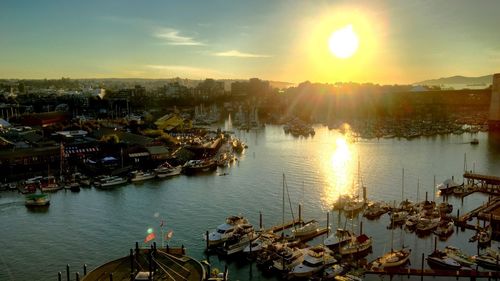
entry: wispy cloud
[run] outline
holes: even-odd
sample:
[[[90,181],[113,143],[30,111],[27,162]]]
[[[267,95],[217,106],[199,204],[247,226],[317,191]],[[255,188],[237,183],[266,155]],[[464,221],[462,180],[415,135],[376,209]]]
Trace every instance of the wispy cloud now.
[[[233,75],[219,71],[214,69],[198,67],[189,66],[181,65],[145,65],[146,68],[158,72],[158,74],[165,76],[176,76],[192,78],[197,79],[202,79],[210,77],[213,78],[232,78]]]
[[[166,40],[167,45],[174,45],[195,46],[200,46],[205,45],[205,44],[199,41],[197,41],[192,37],[185,36],[180,34],[180,31],[175,29],[169,28],[162,28],[153,34],[155,37]]]
[[[228,51],[213,53],[214,56],[225,57],[229,57],[248,58],[266,58],[271,57],[270,55],[260,54],[247,53],[241,52],[237,50],[230,50]]]

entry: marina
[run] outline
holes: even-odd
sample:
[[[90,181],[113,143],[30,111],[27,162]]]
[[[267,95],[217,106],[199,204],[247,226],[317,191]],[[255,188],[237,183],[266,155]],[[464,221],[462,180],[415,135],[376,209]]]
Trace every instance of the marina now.
[[[362,157],[363,183],[366,187],[368,201],[401,201],[401,165],[405,168],[403,197],[415,202],[427,192],[429,201],[445,201],[433,187],[433,175],[439,183],[452,176],[460,183],[461,179],[463,153],[476,164],[476,170],[492,175],[500,166],[493,156],[499,153],[494,147],[485,147],[489,139],[487,134],[477,134],[481,144],[474,146],[459,145],[463,136],[434,139],[362,141],[351,143],[340,134],[325,127],[315,127],[315,137],[294,137],[284,133],[282,127],[270,125],[259,131],[237,131],[236,135],[248,144],[239,161],[210,173],[203,173],[192,176],[181,175],[166,179],[152,179],[139,184],[124,183],[112,189],[82,188],[78,194],[65,189],[51,195],[51,206],[44,212],[27,210],[19,194],[7,191],[0,193],[1,222],[13,226],[2,230],[2,246],[11,260],[2,259],[3,266],[0,275],[1,280],[29,279],[29,276],[40,276],[48,280],[56,280],[58,271],[63,272],[66,264],[79,269],[85,262],[90,270],[126,254],[130,244],[145,239],[147,228],[153,228],[157,236],[156,243],[160,241],[159,221],[166,220],[164,228],[173,230],[173,237],[168,241],[168,245],[184,245],[189,255],[200,261],[207,260],[214,267],[221,269],[228,267],[228,280],[281,280],[280,275],[261,273],[254,262],[249,262],[238,255],[230,258],[205,252],[206,244],[202,236],[231,214],[242,214],[256,229],[273,230],[279,236],[284,224],[289,236],[294,224],[301,225],[314,219],[323,227],[329,225],[330,229],[304,242],[310,245],[318,245],[337,228],[352,230],[358,236],[362,231],[373,239],[372,252],[359,260],[359,264],[373,260],[390,250],[390,216],[386,213],[372,220],[363,218],[362,213],[347,217],[343,211],[332,211],[332,205],[340,194],[358,194],[357,189],[350,189],[357,176],[357,153]],[[421,275],[445,276],[444,271],[431,270],[425,262],[423,270],[419,269],[421,256],[432,254],[434,246],[434,234],[417,235],[407,231],[403,226],[393,229],[395,246],[403,243],[412,249],[410,259],[411,267],[391,271],[395,275],[400,273],[406,279],[408,274],[419,280]],[[484,250],[477,247],[477,242],[467,242],[476,231],[458,228],[443,242],[438,242],[438,249],[448,245],[458,246],[469,255],[483,254]],[[488,195],[476,192],[464,197],[448,196],[447,202],[463,215],[488,202]],[[50,252],[34,251],[17,241],[33,238],[47,245],[61,245]],[[285,224],[282,218],[282,172],[286,173],[291,204],[286,199]],[[436,151],[441,151],[437,156],[457,165],[438,165],[438,158],[427,159],[431,154],[421,155],[422,151]],[[401,156],[389,152],[403,150],[413,152],[409,155],[417,161],[408,162]],[[72,235],[71,228],[82,224],[86,226],[82,237]],[[491,269],[478,268],[476,277],[485,277]],[[378,273],[367,272],[364,280],[378,280]],[[460,276],[469,279],[475,270],[463,270]],[[19,259],[28,260],[23,264],[24,270],[16,270]],[[294,206],[295,218],[293,224],[290,209],[288,205]],[[141,247],[149,247],[149,243],[141,243]],[[215,175],[229,173],[224,178]],[[468,224],[476,225],[475,218]],[[489,165],[478,166],[481,161]],[[300,218],[297,206],[301,205]],[[447,276],[456,277],[448,271]],[[286,155],[285,160],[277,155]]]

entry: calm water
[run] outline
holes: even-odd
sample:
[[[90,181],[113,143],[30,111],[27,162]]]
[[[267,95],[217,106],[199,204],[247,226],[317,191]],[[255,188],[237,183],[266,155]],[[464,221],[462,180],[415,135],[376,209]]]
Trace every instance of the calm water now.
[[[493,174],[500,172],[500,140],[483,132],[475,136],[465,134],[406,140],[388,139],[351,142],[335,131],[330,131],[325,127],[316,127],[316,136],[307,138],[296,138],[285,134],[280,126],[267,126],[264,130],[235,133],[250,146],[234,166],[209,175],[181,176],[163,181],[154,181],[136,185],[131,184],[111,191],[84,189],[79,193],[61,191],[51,195],[51,207],[45,212],[33,212],[26,209],[22,196],[12,192],[0,192],[0,280],[57,280],[57,272],[65,270],[66,263],[81,273],[84,262],[91,269],[105,262],[128,254],[135,241],[143,241],[149,228],[153,228],[158,235],[160,220],[166,220],[165,230],[174,230],[171,245],[186,245],[189,255],[205,260],[203,233],[214,228],[230,215],[243,213],[257,226],[259,211],[264,213],[264,225],[269,226],[282,220],[282,175],[284,172],[296,216],[297,204],[302,202],[304,219],[317,219],[324,225],[332,202],[342,193],[356,193],[358,158],[360,165],[361,179],[368,188],[368,198],[375,200],[402,200],[402,169],[404,168],[404,196],[414,201],[417,197],[417,180],[420,184],[418,197],[422,200],[427,190],[430,199],[436,196],[433,192],[433,175],[438,183],[453,176],[457,182],[461,182],[465,153],[469,170],[473,168],[478,172]],[[373,253],[366,258],[371,260],[389,249],[391,232],[385,228],[389,225],[388,215],[376,221],[364,221],[364,232],[375,238]],[[229,264],[230,280],[276,280],[271,276],[263,276],[260,271],[246,262],[225,260],[211,255],[210,262],[219,267]],[[394,245],[404,243],[413,249],[411,262],[414,267],[420,267],[421,253],[429,254],[433,248],[433,237],[417,238],[415,234],[398,230],[394,232]],[[450,244],[461,246],[471,254],[477,253],[476,246],[467,242],[472,233],[458,231],[445,242],[438,242],[438,247]],[[461,201],[450,199],[461,212],[469,210],[488,199],[484,195],[474,194]],[[345,218],[331,212],[331,226],[345,225]],[[346,223],[359,231],[359,218]],[[479,138],[479,145],[473,146],[467,143],[474,137]],[[288,203],[286,217],[291,219]],[[217,176],[225,171],[229,176]]]

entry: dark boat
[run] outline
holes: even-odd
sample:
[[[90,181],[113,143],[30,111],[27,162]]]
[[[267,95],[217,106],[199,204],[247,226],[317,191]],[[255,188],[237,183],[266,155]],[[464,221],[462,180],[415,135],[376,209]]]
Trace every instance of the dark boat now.
[[[459,269],[462,267],[461,266],[458,262],[451,258],[447,256],[448,255],[444,252],[439,250],[436,250],[431,254],[427,257],[427,261],[429,265],[429,266],[437,268],[452,269]]]

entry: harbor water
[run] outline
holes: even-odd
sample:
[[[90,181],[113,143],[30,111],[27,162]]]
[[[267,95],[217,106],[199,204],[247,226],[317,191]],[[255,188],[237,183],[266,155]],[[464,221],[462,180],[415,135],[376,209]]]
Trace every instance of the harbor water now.
[[[391,248],[388,214],[377,220],[369,221],[360,217],[345,221],[346,217],[331,210],[332,203],[342,194],[361,194],[357,187],[360,181],[366,186],[369,199],[390,202],[408,198],[413,201],[423,200],[427,191],[429,200],[442,201],[434,187],[434,176],[437,184],[451,177],[461,184],[464,168],[485,174],[497,174],[500,169],[500,139],[488,133],[437,136],[412,139],[383,139],[359,140],[349,139],[338,132],[319,125],[315,127],[316,135],[307,137],[295,137],[285,134],[281,126],[269,125],[262,129],[246,131],[235,131],[235,135],[249,146],[232,166],[207,174],[188,176],[183,175],[165,180],[153,180],[138,184],[130,184],[106,191],[90,188],[83,189],[78,194],[63,190],[50,195],[51,205],[44,211],[29,210],[24,205],[24,197],[17,192],[0,192],[0,280],[57,280],[57,273],[70,265],[72,279],[76,270],[83,274],[83,264],[87,264],[89,270],[109,260],[126,256],[137,240],[142,246],[150,228],[157,234],[156,243],[161,244],[160,222],[164,221],[163,232],[173,231],[173,236],[168,243],[173,246],[185,246],[189,255],[201,260],[208,258],[211,264],[221,269],[228,264],[230,280],[279,280],[276,276],[262,274],[255,266],[246,260],[226,259],[215,255],[207,257],[204,252],[205,244],[202,235],[223,222],[227,216],[240,214],[245,216],[257,227],[259,223],[259,211],[262,215],[265,228],[282,222],[282,190],[284,173],[295,217],[298,204],[302,204],[304,220],[315,219],[325,226],[328,211],[332,229],[343,226],[359,231],[360,221],[363,220],[363,231],[374,239],[373,252],[366,257],[369,262]],[[411,267],[421,268],[421,253],[430,254],[434,247],[434,235],[418,238],[416,234],[396,228],[393,243],[396,248],[403,244],[412,248]],[[477,254],[477,244],[467,242],[474,233],[469,230],[457,230],[446,242],[438,241],[438,248],[453,244],[470,254]],[[454,206],[453,215],[459,208],[461,214],[478,206],[487,200],[487,196],[475,193],[461,200],[450,196],[449,200]],[[285,213],[287,221],[292,219],[288,199]],[[365,280],[379,280],[379,276],[367,276]],[[478,145],[469,144],[474,137],[480,141]],[[311,243],[320,243],[323,237],[318,237]],[[407,276],[394,278],[403,280]]]

